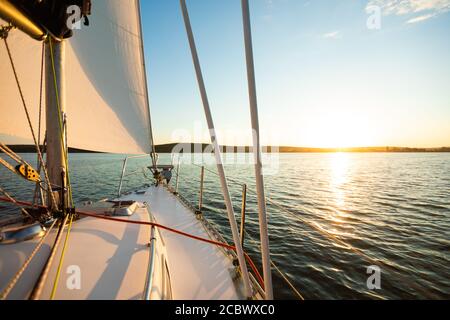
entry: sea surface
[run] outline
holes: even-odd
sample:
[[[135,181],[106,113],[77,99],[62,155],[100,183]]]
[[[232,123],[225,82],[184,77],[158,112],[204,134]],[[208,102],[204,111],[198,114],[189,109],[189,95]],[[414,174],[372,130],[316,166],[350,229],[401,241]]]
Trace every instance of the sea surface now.
[[[305,153],[301,154],[280,154],[269,160],[265,167],[265,180],[268,204],[271,256],[276,265],[285,273],[305,299],[422,299],[429,298],[450,299],[450,153],[335,153],[323,154]],[[117,193],[124,156],[103,154],[70,154],[70,172],[75,202],[113,198]],[[184,155],[181,160],[178,191],[193,204],[197,205],[199,196],[200,164],[205,163],[204,215],[230,240],[229,227],[215,166],[211,158],[195,159],[195,155]],[[253,166],[249,155],[227,155],[225,168],[230,181],[230,188],[238,222],[240,221],[242,183],[248,184],[245,247],[260,267],[258,243],[251,239],[258,239],[258,228]],[[1,167],[0,172],[0,186],[17,199],[30,201],[34,186]],[[144,168],[150,164],[148,158],[129,159],[123,190],[133,190],[148,182],[149,172]],[[281,299],[296,299],[295,295],[275,270],[273,274],[275,297]],[[372,273],[368,273],[368,266],[380,267],[380,289],[369,289],[367,282]],[[17,214],[17,210],[8,205],[1,205],[0,218]],[[160,156],[159,163],[171,163],[171,155]],[[22,154],[26,160],[35,163],[35,155]],[[376,284],[371,277],[369,283]]]

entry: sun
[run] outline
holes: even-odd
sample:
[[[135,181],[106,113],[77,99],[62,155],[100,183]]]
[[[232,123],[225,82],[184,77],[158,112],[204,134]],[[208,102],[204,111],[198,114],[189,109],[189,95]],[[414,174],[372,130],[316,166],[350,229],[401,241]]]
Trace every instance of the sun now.
[[[352,115],[338,115],[321,118],[315,125],[309,127],[307,132],[309,140],[309,144],[314,147],[323,148],[341,148],[374,146],[376,143],[376,138],[375,131],[370,123],[370,122]]]

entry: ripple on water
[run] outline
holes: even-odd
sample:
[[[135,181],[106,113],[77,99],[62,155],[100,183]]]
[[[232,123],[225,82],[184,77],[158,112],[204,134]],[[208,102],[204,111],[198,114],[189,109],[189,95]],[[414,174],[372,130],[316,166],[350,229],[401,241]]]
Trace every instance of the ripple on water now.
[[[347,299],[438,298],[450,298],[450,241],[448,236],[450,232],[450,154],[345,154],[337,156],[326,154],[280,154],[280,166],[278,175],[265,176],[267,195],[292,212],[288,214],[268,202],[272,259],[286,272],[307,299]],[[74,154],[70,156],[72,182],[76,201],[96,200],[114,196],[117,190],[123,156],[96,154]],[[227,240],[231,240],[225,208],[217,177],[207,172],[205,181],[204,210],[208,219],[226,235]],[[249,187],[246,230],[255,239],[259,239],[259,231],[253,167],[249,165],[225,165],[227,175],[232,179],[247,183]],[[198,193],[199,167],[181,165],[180,192],[194,204],[198,204]],[[380,262],[382,270],[382,290],[372,291],[366,288],[367,267],[373,263],[336,241],[336,237]],[[30,199],[34,187],[21,180],[13,180],[10,173],[0,168],[0,185],[19,199]],[[274,272],[274,286],[277,298],[293,298],[291,291],[283,283],[281,278]],[[231,183],[230,188],[236,214],[240,221],[241,186]],[[135,188],[145,183],[146,179],[141,174],[126,178],[124,190]],[[247,239],[245,246],[260,267],[259,248]],[[129,173],[147,165],[148,159],[129,161]],[[18,212],[7,205],[0,209],[3,216]],[[161,155],[161,163],[170,161],[170,155]],[[23,155],[27,161],[35,161],[35,156]],[[318,225],[327,232],[321,232],[315,229]],[[212,164],[207,169],[216,170]]]

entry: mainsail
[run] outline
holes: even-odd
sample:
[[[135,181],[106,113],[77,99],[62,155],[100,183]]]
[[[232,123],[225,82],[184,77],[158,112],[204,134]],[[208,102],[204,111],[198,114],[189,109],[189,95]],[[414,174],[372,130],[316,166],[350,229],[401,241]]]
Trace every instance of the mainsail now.
[[[148,97],[146,83],[139,10],[139,1],[135,0],[126,1],[116,0],[96,0],[92,10],[91,25],[87,26],[81,25],[81,30],[75,30],[75,36],[66,41],[66,105],[68,124],[68,141],[69,147],[95,151],[118,153],[150,153],[151,143]],[[0,49],[0,141],[11,144],[32,144],[30,130],[27,123],[5,47],[2,43]],[[39,87],[42,43],[32,39],[18,30],[11,30],[8,40],[32,122],[37,127],[38,121],[40,92]],[[42,103],[45,107],[45,96]],[[7,24],[1,20],[0,24]],[[45,119],[43,123],[45,129]]]

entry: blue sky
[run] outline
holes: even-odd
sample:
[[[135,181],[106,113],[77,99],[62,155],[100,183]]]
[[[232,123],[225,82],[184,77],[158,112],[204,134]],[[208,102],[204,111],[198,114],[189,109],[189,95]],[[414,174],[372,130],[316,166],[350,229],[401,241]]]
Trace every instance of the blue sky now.
[[[299,146],[334,147],[388,145],[430,147],[450,145],[450,0],[313,0],[250,0],[253,34],[258,96],[263,143]],[[153,123],[157,144],[182,141],[208,142],[207,131],[196,134],[200,125],[205,131],[206,125],[178,0],[142,0],[142,9],[145,47]],[[213,114],[222,143],[246,144],[250,142],[250,121],[248,103],[240,0],[187,0]],[[368,12],[368,5],[380,8],[381,28],[372,30],[367,27],[367,20],[374,12]],[[187,137],[181,138],[183,131]]]

